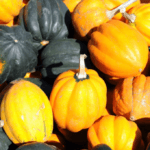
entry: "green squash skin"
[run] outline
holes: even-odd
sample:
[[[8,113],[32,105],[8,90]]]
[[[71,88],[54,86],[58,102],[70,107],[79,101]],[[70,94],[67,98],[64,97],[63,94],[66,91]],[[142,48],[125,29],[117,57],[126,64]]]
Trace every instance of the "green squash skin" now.
[[[72,15],[68,14],[68,10],[63,3],[59,0],[30,0],[20,12],[18,19],[18,24],[22,26],[23,28],[31,33],[33,37],[34,41],[33,45],[34,47],[37,51],[40,50],[43,46],[40,42],[44,40],[51,42],[54,38],[55,39],[67,38],[69,34],[69,31],[68,31],[72,22],[71,21],[71,16]]]
[[[5,25],[0,25],[0,62],[4,62],[5,65],[4,65],[2,70],[0,74],[0,84],[1,84],[6,81],[10,82],[15,79],[24,77],[26,73],[26,72],[30,72],[37,64],[37,57],[38,53],[33,49],[33,39],[31,33],[28,32],[24,30],[21,26],[17,25],[10,27],[9,27]]]
[[[35,142],[31,143],[25,144],[17,148],[16,150],[61,150],[56,147],[57,146],[50,145],[43,143],[38,142]]]
[[[4,131],[3,128],[0,128],[0,150],[8,150],[10,146],[12,143],[12,142],[8,137]]]
[[[69,38],[73,37],[74,32],[74,28],[72,22],[71,15],[69,10],[67,6],[66,6],[62,0],[56,0],[58,4],[60,9],[61,9],[63,15],[64,21],[65,22],[63,26],[64,29],[66,29],[63,31],[67,32],[65,30],[67,30],[68,31],[67,36],[68,34],[68,38]],[[63,34],[65,33],[61,32],[62,33],[63,33],[61,37],[63,37]]]
[[[92,148],[92,150],[112,150],[108,145],[104,144],[100,144]]]
[[[70,38],[66,39],[64,39],[54,40],[50,43],[44,48],[43,49],[41,53],[41,60],[43,68],[41,69],[41,73],[43,77],[55,78],[61,73],[68,70],[73,69],[77,69],[79,68],[79,64],[80,54],[85,54],[88,56],[85,60],[85,65],[88,69],[93,67],[93,65],[91,62],[86,44],[78,40]]]

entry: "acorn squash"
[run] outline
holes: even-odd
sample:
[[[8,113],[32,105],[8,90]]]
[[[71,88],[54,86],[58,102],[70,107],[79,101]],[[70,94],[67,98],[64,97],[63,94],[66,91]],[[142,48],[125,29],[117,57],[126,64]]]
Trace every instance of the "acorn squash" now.
[[[1,118],[4,122],[4,124],[3,128],[7,135],[11,140],[14,144],[19,145],[24,143],[36,141],[37,142],[43,142],[47,141],[50,137],[52,133],[53,129],[53,118],[51,106],[47,96],[46,95],[38,86],[30,82],[23,79],[21,79],[15,82],[6,92],[2,100],[0,112],[1,112]]]
[[[12,144],[12,142],[8,137],[2,128],[0,128],[0,150],[8,150],[10,145]]]
[[[20,12],[18,20],[18,24],[22,26],[23,27],[33,35],[34,42],[33,44],[35,48],[35,49],[39,50],[40,49],[47,44],[48,44],[48,42],[54,39],[66,38],[69,34],[68,27],[69,26],[71,22],[71,15],[66,12],[69,11],[63,2],[59,0],[30,0],[22,9]]]
[[[34,142],[32,143],[30,143],[22,145],[15,150],[59,150],[56,146],[45,144],[47,143]]]
[[[88,48],[90,55],[90,57],[94,65],[101,71],[106,74],[110,77],[120,78],[124,78],[134,76],[138,76],[143,71],[147,64],[148,60],[148,45],[143,35],[138,31],[127,24],[121,21],[112,19],[106,23],[101,24],[98,28],[97,31],[95,31],[91,34],[91,38],[88,43]]]
[[[43,77],[55,78],[61,73],[70,69],[78,69],[79,65],[79,62],[80,54],[86,54],[87,56],[89,55],[88,52],[87,45],[84,43],[78,40],[70,38],[66,38],[68,39],[64,39],[54,40],[50,43],[42,50],[41,55],[41,60],[43,68],[42,67],[41,72]],[[86,68],[92,68],[92,64],[89,56],[87,58],[85,61]]]
[[[104,144],[100,144],[96,145],[96,146],[91,149],[93,150],[112,150],[108,145]]]
[[[25,76],[26,72],[30,72],[37,64],[37,57],[38,53],[33,48],[33,42],[32,44],[33,39],[31,33],[28,32],[24,30],[21,26],[17,25],[15,26],[9,27],[5,25],[0,25],[0,84],[4,83],[3,82],[7,81],[9,82],[18,78],[21,78]]]

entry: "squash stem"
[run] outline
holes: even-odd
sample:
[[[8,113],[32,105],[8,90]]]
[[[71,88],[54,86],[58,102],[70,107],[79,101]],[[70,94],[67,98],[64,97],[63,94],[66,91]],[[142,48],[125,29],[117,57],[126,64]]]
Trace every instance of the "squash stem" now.
[[[131,23],[134,23],[136,18],[136,15],[132,14],[128,14],[126,11],[126,8],[122,8],[121,10],[120,8],[120,13],[122,13],[122,16],[128,20],[130,24]]]
[[[0,127],[3,127],[4,125],[4,121],[2,120],[0,120]]]
[[[128,6],[137,1],[138,0],[128,0],[128,1],[120,5],[114,9],[112,10],[108,10],[107,9],[106,14],[109,19],[112,19],[116,14],[120,12],[120,9],[128,7]]]
[[[77,78],[80,79],[86,78],[87,75],[85,71],[85,64],[84,59],[88,56],[84,54],[82,55],[80,55],[79,67],[79,71],[80,72],[76,73]]]
[[[49,41],[44,40],[39,43],[44,46],[50,43],[49,42]]]
[[[135,121],[135,120],[134,116],[130,116],[130,121]]]

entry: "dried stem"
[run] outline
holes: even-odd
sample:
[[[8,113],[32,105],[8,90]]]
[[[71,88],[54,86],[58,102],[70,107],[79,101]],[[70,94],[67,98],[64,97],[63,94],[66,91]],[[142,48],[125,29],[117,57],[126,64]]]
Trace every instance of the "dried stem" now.
[[[130,24],[131,23],[134,23],[136,18],[136,15],[132,14],[128,14],[126,11],[126,8],[122,8],[121,10],[120,8],[120,13],[122,13],[122,16],[128,20]]]
[[[75,75],[79,78],[77,79],[81,79],[86,78],[87,75],[85,71],[85,64],[84,60],[87,56],[84,54],[82,55],[80,55],[79,68],[79,72]]]
[[[107,9],[106,14],[109,19],[112,19],[116,14],[120,12],[120,9],[128,7],[128,6],[137,1],[138,0],[128,0],[128,1],[124,3],[112,10],[108,10]]]

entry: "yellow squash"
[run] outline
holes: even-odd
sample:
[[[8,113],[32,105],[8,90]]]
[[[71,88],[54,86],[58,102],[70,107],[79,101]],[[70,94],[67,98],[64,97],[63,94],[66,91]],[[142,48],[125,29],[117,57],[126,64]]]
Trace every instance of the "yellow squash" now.
[[[52,133],[53,129],[53,118],[51,106],[49,101],[47,97],[43,91],[36,85],[28,81],[22,79],[13,84],[5,94],[2,100],[1,107],[0,112],[1,110],[1,118],[4,122],[4,126],[3,127],[6,133],[11,140],[16,144],[25,143],[31,141],[43,142],[47,141],[50,137]]]

